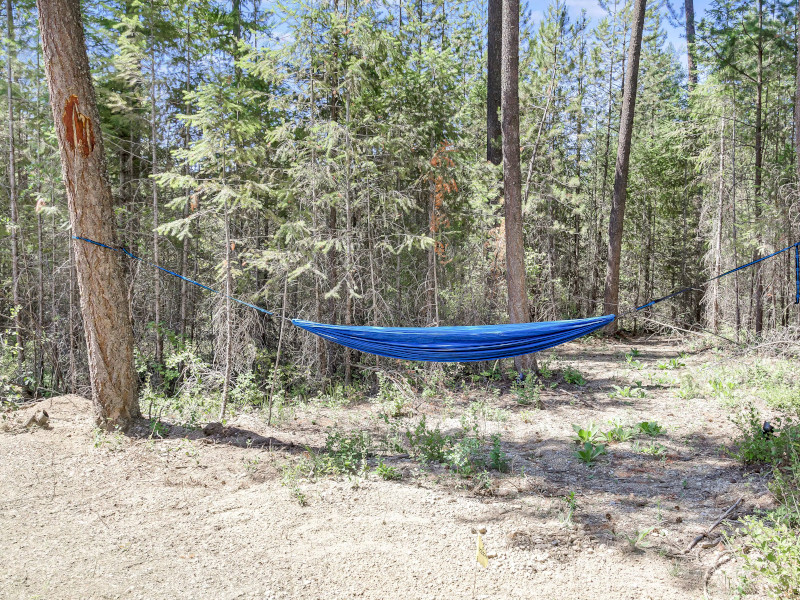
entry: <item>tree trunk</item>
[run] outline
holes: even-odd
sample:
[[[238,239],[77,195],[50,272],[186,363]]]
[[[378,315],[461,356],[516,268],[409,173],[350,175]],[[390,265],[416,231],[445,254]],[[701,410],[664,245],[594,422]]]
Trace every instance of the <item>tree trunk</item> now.
[[[697,86],[697,74],[695,58],[695,24],[693,0],[685,0],[685,25],[687,45],[687,60],[688,82],[688,88],[690,92]]]
[[[95,238],[110,245],[116,244],[112,198],[108,178],[101,128],[91,76],[78,0],[37,0],[39,22],[51,104],[60,153],[63,179],[66,187],[72,235]],[[137,380],[133,358],[134,341],[122,273],[116,254],[88,243],[75,244],[75,258],[93,399],[98,425],[125,428],[140,414],[137,395]]]
[[[794,107],[794,133],[795,157],[796,163],[795,167],[798,190],[800,190],[800,35],[797,35],[797,42],[796,82],[796,89]],[[800,0],[798,0],[797,15],[796,15],[798,31],[800,31]]]
[[[604,314],[614,314],[618,312],[619,298],[619,279],[625,205],[626,201],[630,152],[637,87],[640,53],[646,6],[646,0],[636,0],[634,5],[633,24],[624,87],[615,175],[612,204],[609,223],[609,234],[607,268],[604,297]],[[618,322],[614,321],[607,327],[609,335],[616,332]]]
[[[520,7],[519,0],[503,0],[502,65],[502,136],[504,183],[504,199],[506,254],[506,274],[508,293],[508,306],[509,318],[512,323],[524,323],[530,320],[527,292],[524,253],[524,237],[522,213],[519,117],[519,55],[519,19]],[[515,368],[520,372],[536,368],[535,359],[532,354],[515,357]]]
[[[757,0],[759,25],[757,49],[757,64],[755,136],[754,211],[755,223],[759,222],[761,216],[762,190],[763,140],[763,120],[762,116],[763,106],[762,98],[763,94],[763,45],[762,41],[763,15],[763,0]],[[761,265],[756,265],[755,270],[755,290],[754,329],[756,336],[761,335],[763,324],[763,281]],[[757,233],[756,240],[758,245],[754,251],[753,260],[761,259],[760,250],[761,236]]]
[[[24,362],[24,347],[22,313],[22,301],[20,296],[19,285],[20,272],[19,265],[19,232],[16,178],[16,158],[14,120],[13,83],[13,74],[12,65],[15,53],[14,46],[14,32],[11,0],[6,0],[7,24],[7,93],[9,144],[9,164],[8,168],[10,213],[11,224],[12,280],[12,295],[14,306],[14,321],[17,356],[18,376],[22,379]]]
[[[159,253],[159,237],[158,233],[159,221],[158,188],[155,178],[157,171],[157,142],[156,109],[155,52],[153,32],[154,27],[153,10],[153,1],[151,0],[150,7],[150,26],[151,30],[150,39],[151,65],[151,113],[150,117],[151,123],[151,151],[152,163],[151,167],[152,179],[153,240],[153,262],[158,265],[160,260]],[[154,359],[157,370],[163,362],[163,338],[161,332],[161,319],[160,308],[161,302],[160,269],[154,269],[154,300],[155,338],[155,354]],[[160,381],[160,372],[156,370],[156,381]]]
[[[488,0],[488,14],[487,65],[487,160],[496,165],[500,164],[503,156],[502,143],[502,134],[499,113],[501,105],[502,26],[503,0]]]

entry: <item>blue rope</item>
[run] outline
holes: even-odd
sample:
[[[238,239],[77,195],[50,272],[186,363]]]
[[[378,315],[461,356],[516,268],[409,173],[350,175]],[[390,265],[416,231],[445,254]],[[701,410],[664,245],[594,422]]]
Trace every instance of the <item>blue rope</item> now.
[[[800,242],[797,242],[773,253],[751,262],[737,267],[726,272],[695,285],[680,289],[664,297],[658,298],[640,306],[635,307],[634,311],[637,312],[653,305],[683,293],[697,289],[700,286],[711,282],[773,257],[795,247],[796,261],[797,291],[795,304],[800,303]]]
[[[206,290],[230,299],[240,304],[247,306],[265,314],[274,315],[274,313],[250,303],[231,296],[229,296],[220,291],[193,280],[133,254],[123,247],[112,247],[85,237],[73,236],[73,239],[84,241],[108,249],[122,253],[133,259],[137,260],[152,267],[154,267],[166,273]]]

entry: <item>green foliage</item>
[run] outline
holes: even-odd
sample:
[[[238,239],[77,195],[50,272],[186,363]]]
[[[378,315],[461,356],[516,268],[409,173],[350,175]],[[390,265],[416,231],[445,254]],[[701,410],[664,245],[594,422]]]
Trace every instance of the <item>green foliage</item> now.
[[[572,438],[578,443],[594,442],[601,434],[598,426],[591,422],[586,428],[573,424],[572,427],[575,434]]]
[[[636,382],[636,385],[632,386],[623,386],[613,385],[614,390],[608,396],[612,398],[616,397],[627,398],[643,398],[647,395],[646,391],[642,386],[641,382]]]
[[[565,510],[563,520],[566,525],[572,525],[573,516],[577,508],[578,504],[576,495],[574,491],[570,491],[567,495],[561,498],[565,505]]]
[[[631,428],[625,427],[618,423],[613,423],[613,427],[608,431],[602,434],[608,442],[625,442],[633,438],[635,434]]]
[[[606,446],[601,444],[596,445],[591,442],[587,441],[583,443],[581,448],[574,452],[574,455],[588,466],[593,466],[593,465],[597,458],[607,453]]]
[[[539,379],[529,375],[522,382],[516,381],[512,384],[512,389],[516,402],[523,406],[533,406],[537,408],[542,408],[541,391],[543,386]]]
[[[393,481],[402,479],[402,474],[400,470],[395,467],[385,464],[381,458],[378,464],[375,469],[375,472],[383,479],[387,481]]]
[[[494,434],[491,439],[492,446],[489,453],[489,466],[493,469],[504,473],[510,471],[510,461],[508,457],[501,447],[500,436],[499,434]]]
[[[428,462],[444,462],[446,455],[446,448],[450,445],[452,440],[441,432],[438,426],[434,430],[427,429],[426,418],[424,414],[413,430],[406,431],[407,440],[414,452],[424,460]]]
[[[685,366],[685,363],[681,362],[679,358],[672,358],[668,360],[670,361],[659,363],[657,364],[657,368],[663,370],[672,370],[680,368]]]
[[[344,433],[334,429],[327,436],[325,448],[328,461],[327,470],[331,472],[354,473],[365,469],[367,459],[372,451],[372,444],[370,436],[365,432],[358,432]]]
[[[638,431],[643,434],[651,436],[656,436],[665,434],[666,429],[654,421],[644,421],[637,424]]]
[[[566,383],[581,386],[585,385],[587,381],[580,372],[576,369],[568,366],[563,369],[562,374],[563,378]]]
[[[795,423],[792,419],[777,418],[772,424],[775,430],[775,434],[765,434],[763,427],[764,420],[756,407],[752,403],[748,403],[731,419],[739,430],[740,435],[736,442],[737,447],[734,456],[745,464],[756,463],[779,464],[800,449],[800,424]]]
[[[452,446],[445,455],[444,460],[454,472],[464,477],[471,476],[484,466],[484,462],[481,455],[482,445],[479,439],[475,437],[467,436],[455,441]]]

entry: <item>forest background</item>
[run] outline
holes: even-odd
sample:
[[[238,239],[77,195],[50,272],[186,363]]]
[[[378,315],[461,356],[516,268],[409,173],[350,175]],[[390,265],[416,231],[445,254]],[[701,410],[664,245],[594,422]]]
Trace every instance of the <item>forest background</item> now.
[[[456,1],[279,3],[151,0],[83,4],[83,13],[121,244],[135,254],[219,289],[230,275],[235,296],[285,315],[329,323],[396,326],[471,325],[507,322],[501,167],[486,160],[486,4]],[[798,43],[796,7],[785,2],[711,1],[695,18],[691,0],[682,7],[649,3],[641,54],[621,266],[621,307],[639,304],[796,242],[800,228],[796,126]],[[558,2],[522,7],[519,74],[525,262],[532,321],[584,317],[601,313],[616,151],[632,14],[630,2],[598,2],[582,12]],[[9,126],[3,129],[0,198],[4,205],[0,256],[3,394],[90,393],[68,214],[33,2],[7,0],[2,105]],[[145,394],[174,396],[191,382],[211,404],[229,376],[235,402],[258,403],[270,392],[279,339],[283,337],[275,394],[280,399],[307,395],[332,381],[346,385],[369,378],[382,360],[337,347],[289,326],[242,306],[227,310],[223,299],[137,262],[126,261],[127,297],[135,333],[137,366]],[[787,254],[643,312],[686,328],[701,327],[743,341],[795,326],[793,255]],[[666,32],[683,30],[687,45],[677,52]],[[639,332],[653,324],[633,319],[624,326]]]

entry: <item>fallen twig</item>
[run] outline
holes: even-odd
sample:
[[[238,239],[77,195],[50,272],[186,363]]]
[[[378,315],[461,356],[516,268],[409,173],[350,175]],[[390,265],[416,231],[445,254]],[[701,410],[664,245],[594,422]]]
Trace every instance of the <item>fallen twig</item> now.
[[[709,535],[722,521],[726,519],[729,514],[736,509],[743,499],[744,498],[739,498],[732,506],[728,508],[722,516],[704,532],[696,537],[694,539],[684,551],[684,555],[692,550],[698,543]]]

